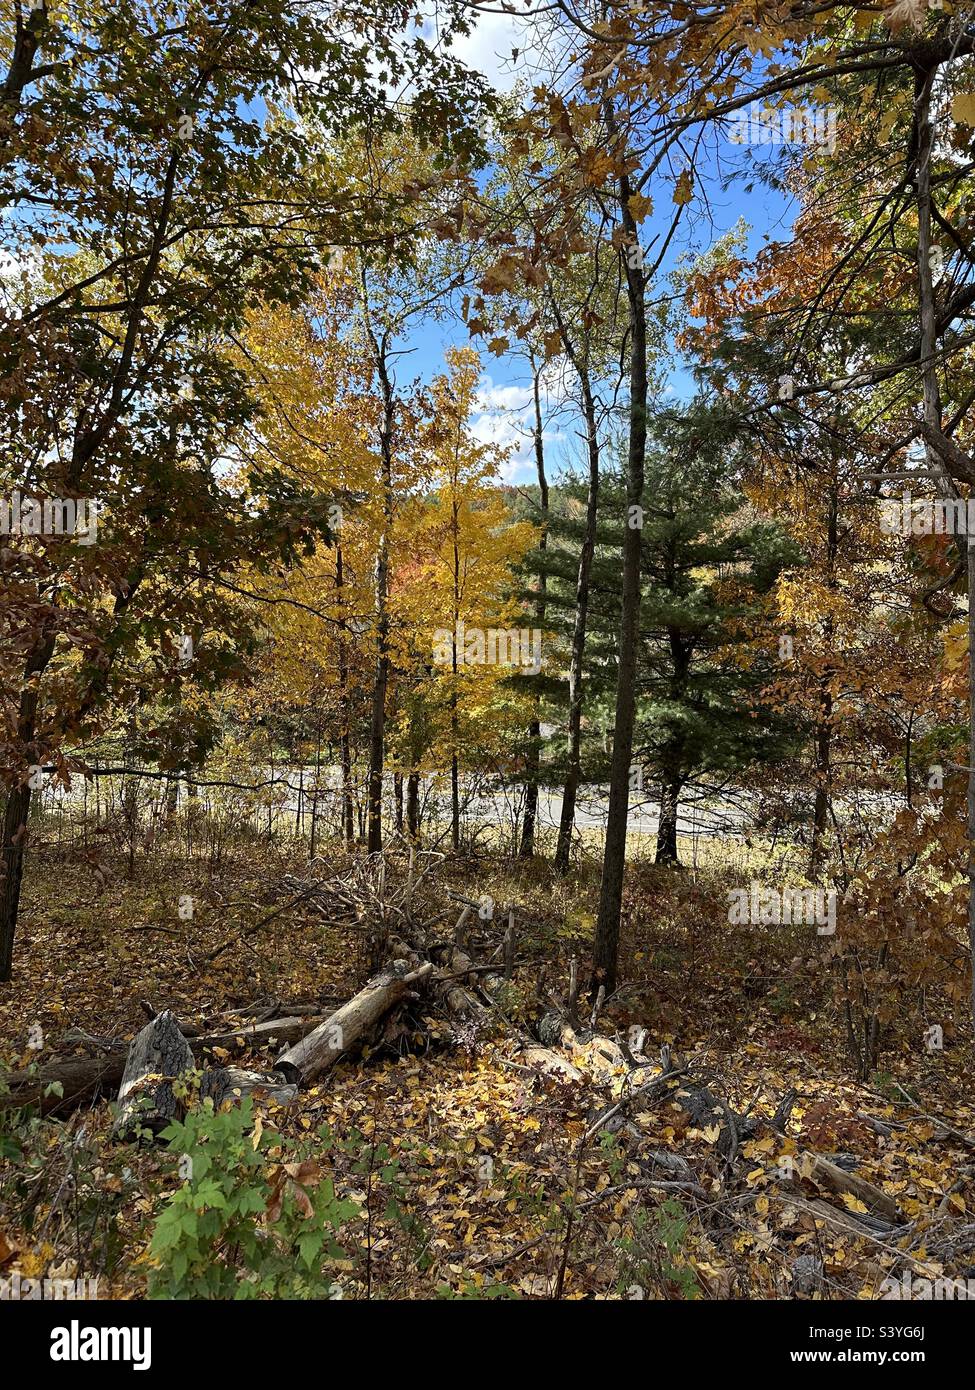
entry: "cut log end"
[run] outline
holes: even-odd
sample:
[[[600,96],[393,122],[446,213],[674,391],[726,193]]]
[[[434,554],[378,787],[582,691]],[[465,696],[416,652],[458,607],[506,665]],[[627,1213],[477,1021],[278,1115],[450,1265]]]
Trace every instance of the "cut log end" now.
[[[162,1128],[179,1114],[180,1103],[173,1089],[173,1082],[195,1066],[192,1049],[180,1030],[174,1014],[166,1010],[139,1032],[130,1046],[118,1095],[119,1110],[114,1127],[115,1134],[124,1134],[139,1124],[155,1129]]]

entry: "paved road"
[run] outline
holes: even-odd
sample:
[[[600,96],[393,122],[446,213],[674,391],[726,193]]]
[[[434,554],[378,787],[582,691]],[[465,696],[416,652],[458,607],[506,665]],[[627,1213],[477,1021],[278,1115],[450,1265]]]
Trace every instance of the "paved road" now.
[[[686,803],[681,806],[677,831],[681,835],[733,835],[742,833],[749,819],[740,799],[737,805],[717,798],[707,803]],[[297,811],[299,788],[303,783],[307,809],[308,788],[313,776],[312,769],[255,767],[251,774],[255,785],[275,777],[279,797],[277,814],[284,817]],[[510,827],[520,804],[519,788],[509,794],[501,790],[474,798],[464,809],[465,821]],[[578,829],[605,830],[608,806],[608,790],[604,788],[585,788],[578,799],[575,822]],[[659,816],[659,804],[638,794],[631,802],[627,824],[632,832],[650,835],[656,833]],[[542,789],[539,796],[539,820],[542,827],[558,828],[563,798],[559,791]],[[424,814],[445,820],[449,818],[449,790],[442,784],[437,792],[424,788]],[[69,793],[60,788],[48,789],[45,795],[46,805],[79,805],[83,799],[83,781],[78,778]],[[322,769],[322,784],[328,786],[333,796],[341,783],[338,767]],[[386,795],[392,800],[392,782],[389,778]],[[160,784],[154,781],[146,785],[158,788]]]

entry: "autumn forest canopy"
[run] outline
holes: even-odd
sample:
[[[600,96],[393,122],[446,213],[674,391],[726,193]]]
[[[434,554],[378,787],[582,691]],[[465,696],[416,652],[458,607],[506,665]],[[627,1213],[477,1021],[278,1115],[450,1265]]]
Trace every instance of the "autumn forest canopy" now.
[[[975,10],[943,0],[863,4],[463,0],[0,0],[0,1295],[5,1299],[129,1300],[790,1300],[806,1337],[818,1303],[975,1298],[975,991],[975,197]],[[100,1359],[91,1354],[52,1333],[53,1360]]]

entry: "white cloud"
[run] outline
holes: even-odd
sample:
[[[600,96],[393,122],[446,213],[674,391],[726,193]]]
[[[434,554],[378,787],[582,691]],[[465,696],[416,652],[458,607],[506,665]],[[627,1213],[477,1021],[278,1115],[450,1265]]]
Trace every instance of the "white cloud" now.
[[[479,387],[476,398],[477,407],[484,412],[497,411],[524,411],[532,402],[533,397],[531,388],[517,385],[495,385],[489,375],[485,374]]]
[[[513,383],[496,383],[486,371],[481,378],[476,399],[478,413],[471,425],[471,432],[479,442],[512,450],[508,461],[501,467],[501,477],[507,483],[535,481],[534,434],[534,398],[531,386]],[[543,422],[548,422],[551,413],[567,399],[566,381],[560,363],[551,363],[542,371],[541,386]],[[569,437],[558,428],[543,423],[542,436],[548,458],[553,459],[554,447],[572,443]]]
[[[526,20],[522,17],[493,13],[477,13],[471,34],[467,36],[460,35],[454,40],[452,51],[467,67],[482,73],[498,91],[509,91],[525,69],[523,54],[526,32]],[[514,59],[511,52],[519,48],[519,57]]]
[[[471,433],[481,444],[490,444],[509,451],[508,456],[499,466],[499,476],[502,482],[511,484],[533,478],[535,470],[532,435],[530,427],[519,418],[493,413],[486,413],[475,417],[471,423]]]
[[[533,394],[530,387],[514,384],[496,384],[486,372],[480,381],[475,404],[480,412],[472,422],[471,432],[479,442],[512,450],[511,455],[501,469],[503,481],[510,483],[518,480],[518,475],[532,456]]]
[[[471,435],[482,444],[492,444],[511,451],[500,467],[499,476],[504,483],[534,482],[537,476],[531,423],[517,416],[484,413],[474,418],[471,424]],[[554,446],[567,444],[569,437],[559,430],[543,429],[542,436],[547,458],[551,465],[554,455]]]
[[[523,458],[513,455],[502,464],[499,470],[499,476],[502,483],[511,486],[534,479],[534,470],[529,474],[529,461]]]
[[[526,437],[525,428],[509,418],[491,413],[479,414],[471,423],[471,432],[475,439],[482,444],[494,444],[503,447],[515,446],[519,449],[524,448]]]

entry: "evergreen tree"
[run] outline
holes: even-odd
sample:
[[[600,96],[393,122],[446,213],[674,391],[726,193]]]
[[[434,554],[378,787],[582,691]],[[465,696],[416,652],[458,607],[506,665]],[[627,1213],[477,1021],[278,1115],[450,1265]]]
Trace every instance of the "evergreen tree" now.
[[[763,704],[761,692],[773,675],[764,634],[764,600],[782,569],[798,559],[794,546],[776,525],[755,521],[733,479],[738,448],[719,417],[695,403],[658,421],[648,452],[642,527],[642,585],[637,737],[634,752],[634,765],[659,788],[660,808],[656,862],[678,862],[677,833],[679,800],[689,787],[713,792],[729,773],[740,776],[758,764],[783,758],[794,733],[787,721]]]

